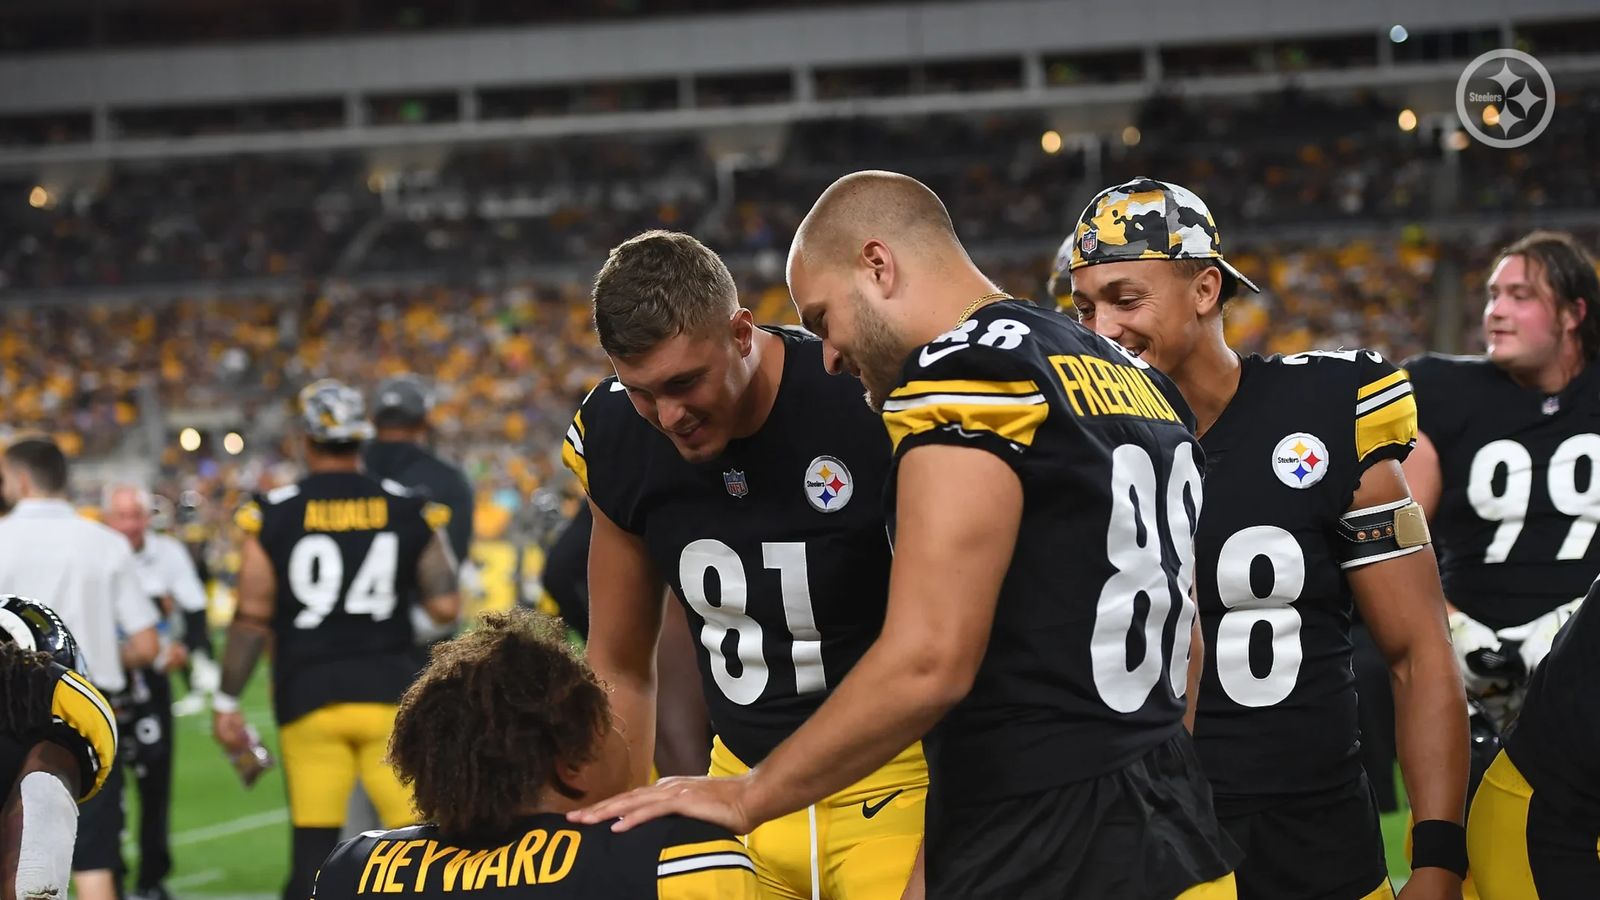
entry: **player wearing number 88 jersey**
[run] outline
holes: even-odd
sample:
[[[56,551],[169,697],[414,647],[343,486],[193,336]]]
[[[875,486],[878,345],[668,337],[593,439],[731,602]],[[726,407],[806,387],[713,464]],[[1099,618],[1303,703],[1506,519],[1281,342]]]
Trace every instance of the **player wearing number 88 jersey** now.
[[[308,475],[296,483],[267,492],[243,506],[235,519],[245,535],[235,611],[223,657],[221,690],[214,700],[214,728],[219,742],[234,755],[248,744],[237,702],[270,636],[273,641],[273,697],[294,836],[286,899],[307,897],[318,865],[336,845],[350,795],[358,776],[387,828],[399,827],[412,821],[411,799],[383,760],[398,701],[419,670],[414,646],[442,623],[453,623],[459,612],[454,559],[441,529],[448,523],[448,508],[413,496],[392,482],[379,482],[361,473],[359,449],[371,430],[364,418],[360,394],[341,384],[326,379],[309,385],[301,394]]]
[[[1200,198],[1178,185],[1141,178],[1103,191],[1090,203],[1057,259],[1056,278],[1085,324],[1171,375],[1194,409],[1207,459],[1206,502],[1195,538],[1195,585],[1207,650],[1194,732],[1223,824],[1246,853],[1238,873],[1239,897],[1263,900],[1353,900],[1391,896],[1376,809],[1360,763],[1350,629],[1353,600],[1388,658],[1395,681],[1404,773],[1419,823],[1417,870],[1403,897],[1459,898],[1466,842],[1460,825],[1466,766],[1466,717],[1445,630],[1442,599],[1421,513],[1408,496],[1399,466],[1415,439],[1415,405],[1405,375],[1372,351],[1349,351],[1241,358],[1225,344],[1221,306],[1239,286],[1254,287],[1221,257],[1215,223]]]
[[[891,556],[880,501],[890,451],[882,426],[860,402],[860,383],[824,372],[819,341],[797,330],[756,327],[738,301],[731,278],[718,256],[688,235],[649,231],[615,248],[595,283],[596,330],[617,371],[586,397],[567,434],[562,457],[585,489],[595,517],[589,557],[591,620],[589,657],[598,675],[615,688],[613,703],[631,745],[635,784],[643,784],[654,738],[654,662],[666,586],[683,601],[688,615],[715,740],[709,768],[716,775],[740,775],[759,763],[815,711],[881,631]],[[756,828],[746,839],[766,896],[896,900],[907,881],[920,839],[927,776],[920,746],[912,746],[879,771],[807,809]]]

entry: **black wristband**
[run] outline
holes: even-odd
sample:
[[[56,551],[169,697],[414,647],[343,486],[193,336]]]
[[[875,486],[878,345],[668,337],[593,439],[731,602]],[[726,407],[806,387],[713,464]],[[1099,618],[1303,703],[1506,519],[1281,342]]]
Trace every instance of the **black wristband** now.
[[[1423,820],[1415,823],[1412,828],[1413,849],[1412,856],[1412,869],[1435,867],[1448,870],[1464,879],[1468,869],[1468,860],[1465,829],[1461,824],[1443,820]]]

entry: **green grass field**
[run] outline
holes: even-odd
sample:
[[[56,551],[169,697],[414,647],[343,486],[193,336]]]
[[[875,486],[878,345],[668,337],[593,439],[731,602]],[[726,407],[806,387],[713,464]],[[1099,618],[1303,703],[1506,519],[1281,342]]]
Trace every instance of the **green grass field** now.
[[[167,886],[179,900],[192,897],[265,899],[278,897],[287,868],[289,827],[281,770],[274,768],[250,790],[243,789],[236,775],[211,738],[209,713],[178,719],[172,833],[175,868]],[[266,672],[256,675],[243,701],[249,718],[276,756],[276,734],[269,710]],[[1383,827],[1391,872],[1398,889],[1408,871],[1403,852],[1406,812],[1384,816]],[[129,838],[137,818],[137,797],[130,785],[128,806]],[[136,843],[125,839],[124,852],[132,873],[138,864]]]

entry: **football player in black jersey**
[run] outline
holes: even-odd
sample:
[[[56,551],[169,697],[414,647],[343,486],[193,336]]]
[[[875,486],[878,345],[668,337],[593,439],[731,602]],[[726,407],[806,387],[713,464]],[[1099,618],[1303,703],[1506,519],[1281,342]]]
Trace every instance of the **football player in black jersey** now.
[[[620,814],[622,829],[668,811],[694,815],[741,830],[809,803],[872,770],[925,733],[930,772],[925,855],[927,897],[1114,897],[1129,900],[1232,898],[1236,849],[1215,823],[1210,793],[1183,722],[1190,675],[1192,532],[1201,499],[1201,456],[1187,427],[1189,412],[1170,381],[1075,322],[1000,293],[966,256],[940,199],[915,179],[888,172],[859,172],[831,185],[804,220],[790,253],[788,281],[803,320],[822,340],[827,369],[859,374],[895,452],[888,503],[896,550],[883,632],[821,707],[750,775],[731,779],[670,779],[579,813],[583,822]]]
[[[1490,767],[1472,803],[1469,830],[1473,875],[1480,900],[1586,900],[1596,895],[1600,879],[1600,731],[1600,603],[1598,582],[1554,641],[1553,646],[1532,675],[1520,713],[1505,736],[1503,749]]]
[[[315,888],[314,900],[344,900],[381,892],[435,900],[451,897],[562,900],[752,900],[760,896],[748,850],[727,830],[689,819],[662,819],[651,828],[615,835],[604,825],[573,827],[563,813],[626,787],[629,777],[628,745],[613,721],[605,689],[569,647],[555,621],[524,610],[487,615],[473,632],[440,645],[422,676],[405,694],[396,718],[391,756],[402,780],[413,788],[425,824],[386,832],[369,832],[339,847],[322,866]]]
[[[1445,596],[1452,606],[1451,628],[1467,685],[1504,721],[1514,713],[1521,682],[1548,650],[1556,633],[1600,571],[1600,541],[1593,540],[1600,517],[1600,481],[1593,476],[1600,459],[1600,325],[1600,285],[1592,256],[1568,234],[1535,231],[1500,251],[1488,280],[1482,328],[1487,352],[1479,357],[1422,356],[1406,362],[1418,399],[1420,434],[1417,450],[1406,462],[1406,476],[1432,523],[1438,541]]]
[[[590,662],[615,692],[613,700],[633,750],[633,784],[644,784],[655,738],[656,656],[667,586],[685,603],[714,732],[710,772],[734,776],[757,765],[819,706],[882,628],[891,556],[879,499],[890,460],[889,442],[876,417],[859,403],[859,383],[824,371],[821,342],[796,330],[757,327],[739,302],[732,277],[716,254],[688,235],[653,230],[617,246],[596,279],[593,295],[597,332],[618,374],[601,382],[584,402],[568,432],[562,458],[582,483],[594,513],[589,562]],[[908,740],[875,772],[861,772],[826,799],[747,834],[764,890],[774,897],[897,898],[907,882],[921,837],[927,773],[920,746]]]
[[[1421,510],[1410,497],[1399,463],[1413,446],[1416,412],[1406,375],[1373,351],[1360,350],[1242,358],[1225,344],[1222,308],[1239,286],[1256,287],[1221,256],[1218,228],[1201,199],[1181,186],[1142,177],[1104,190],[1091,201],[1056,259],[1052,291],[1091,328],[1172,377],[1194,411],[1206,460],[1206,502],[1196,533],[1195,585],[1207,650],[1194,732],[1223,825],[1246,852],[1237,874],[1240,897],[1264,900],[1351,900],[1392,897],[1373,794],[1361,767],[1350,627],[1353,601],[1387,659],[1396,697],[1400,759],[1416,817],[1417,869],[1401,895],[1406,899],[1458,897],[1466,866],[1463,808],[1467,763],[1466,711],[1448,638],[1439,581]]]
[[[411,799],[383,760],[397,702],[419,669],[413,646],[453,627],[460,611],[455,562],[443,532],[449,509],[413,496],[392,482],[379,482],[361,473],[359,449],[372,432],[359,393],[336,381],[322,379],[300,393],[308,475],[298,482],[260,495],[241,509],[235,520],[246,535],[237,586],[237,604],[223,657],[221,690],[213,697],[214,731],[219,742],[230,754],[244,753],[250,741],[238,701],[270,637],[273,641],[273,697],[293,829],[290,875],[283,895],[288,900],[307,897],[317,865],[336,845],[350,795],[358,777],[387,828],[412,821]]]
[[[77,827],[77,805],[99,792],[115,764],[118,738],[115,717],[107,700],[76,670],[81,667],[76,641],[55,612],[36,600],[8,595],[0,596],[0,804],[0,898],[7,900],[59,900],[66,897]]]

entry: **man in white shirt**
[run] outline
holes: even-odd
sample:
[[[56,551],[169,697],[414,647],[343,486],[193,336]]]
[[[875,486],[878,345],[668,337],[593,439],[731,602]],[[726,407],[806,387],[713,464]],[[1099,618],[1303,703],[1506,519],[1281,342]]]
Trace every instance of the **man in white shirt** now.
[[[132,548],[144,593],[161,617],[162,652],[154,666],[129,672],[131,701],[120,711],[127,755],[139,795],[139,869],[133,896],[145,900],[169,900],[163,882],[172,869],[169,834],[174,745],[172,673],[191,660],[191,687],[200,692],[214,690],[219,671],[211,658],[206,622],[206,594],[190,554],[176,538],[151,531],[153,503],[149,492],[137,484],[111,484],[103,492],[102,515],[104,523],[124,536]],[[184,624],[184,643],[169,640],[167,623],[181,611]]]
[[[109,697],[126,690],[125,668],[136,669],[153,664],[161,647],[156,629],[158,614],[141,585],[131,547],[119,533],[80,516],[66,498],[68,475],[66,459],[58,446],[49,437],[27,437],[12,442],[0,456],[0,491],[13,511],[0,522],[0,592],[51,598],[51,604],[77,638],[91,682]],[[82,900],[115,900],[122,866],[119,842],[123,816],[120,765],[114,767],[101,793],[81,806],[73,863],[75,893]]]

